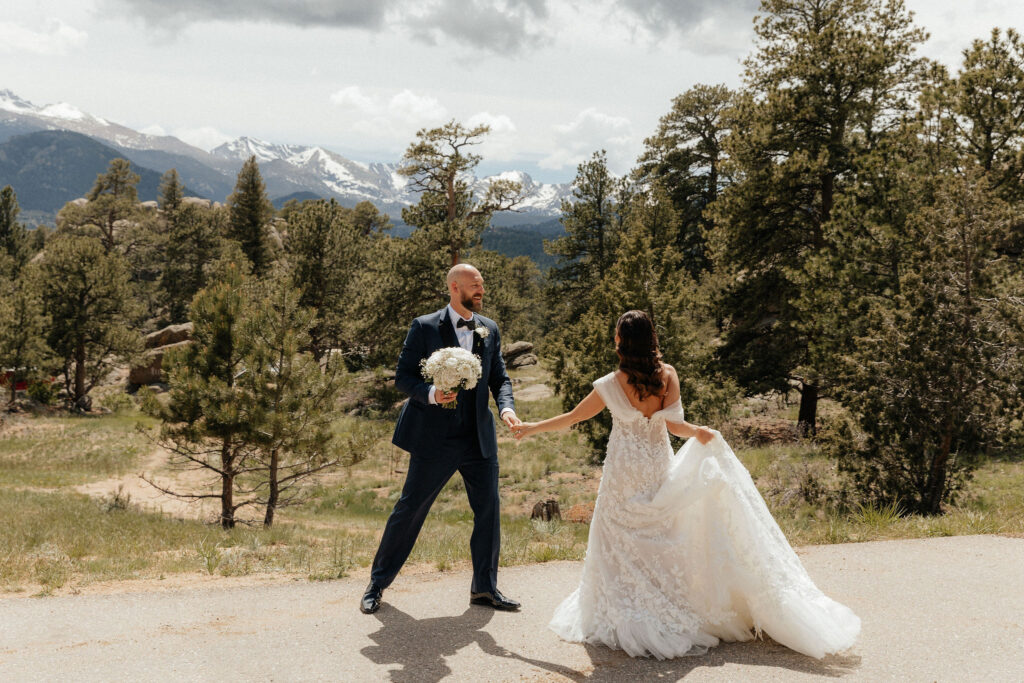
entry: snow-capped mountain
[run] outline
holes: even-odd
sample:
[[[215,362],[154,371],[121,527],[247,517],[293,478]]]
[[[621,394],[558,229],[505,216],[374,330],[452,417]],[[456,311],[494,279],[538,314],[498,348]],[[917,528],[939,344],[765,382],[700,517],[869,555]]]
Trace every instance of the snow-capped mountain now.
[[[66,130],[82,134],[109,145],[138,166],[161,173],[175,167],[187,188],[221,202],[233,187],[236,174],[244,161],[255,155],[272,199],[296,195],[334,198],[345,206],[368,200],[396,218],[401,209],[419,200],[405,177],[397,173],[398,163],[360,163],[321,147],[280,144],[244,136],[223,144],[208,152],[188,144],[175,137],[149,135],[85,112],[67,102],[38,106],[7,90],[0,90],[0,142],[18,134],[42,130]],[[483,196],[492,180],[505,179],[521,182],[528,195],[520,207],[524,223],[548,219],[558,214],[562,199],[570,195],[569,184],[536,183],[525,171],[508,171],[494,176],[467,179],[477,196]]]

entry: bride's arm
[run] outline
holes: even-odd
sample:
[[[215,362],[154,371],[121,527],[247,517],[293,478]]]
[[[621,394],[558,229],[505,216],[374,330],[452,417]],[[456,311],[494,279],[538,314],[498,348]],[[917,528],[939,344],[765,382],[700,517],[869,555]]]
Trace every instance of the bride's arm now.
[[[538,433],[565,429],[575,424],[589,419],[595,416],[605,407],[605,403],[596,390],[592,390],[580,403],[569,412],[549,419],[534,423],[522,423],[513,427],[513,432],[516,440]]]
[[[685,421],[677,422],[666,421],[666,426],[669,432],[677,437],[684,438],[696,437],[701,444],[707,444],[713,437],[713,432],[707,426],[696,426]],[[668,388],[664,401],[664,405],[672,405],[680,398],[680,385],[677,373],[671,365],[665,364],[663,366],[668,376]]]

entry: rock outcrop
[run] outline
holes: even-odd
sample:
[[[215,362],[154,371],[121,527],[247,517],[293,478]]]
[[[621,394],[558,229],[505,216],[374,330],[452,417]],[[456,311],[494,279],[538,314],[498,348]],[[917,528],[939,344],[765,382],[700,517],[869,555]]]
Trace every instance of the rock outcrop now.
[[[507,345],[502,349],[506,364],[509,368],[514,369],[538,364],[538,357],[532,352],[534,348],[533,344],[525,341],[516,341]]]

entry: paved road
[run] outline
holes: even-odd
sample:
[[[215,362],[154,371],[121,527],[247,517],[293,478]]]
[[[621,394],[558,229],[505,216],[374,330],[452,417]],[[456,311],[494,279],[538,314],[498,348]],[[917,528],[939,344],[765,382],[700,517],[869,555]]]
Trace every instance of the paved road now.
[[[666,661],[632,659],[610,649],[563,643],[544,628],[555,604],[574,587],[581,565],[567,562],[502,569],[502,589],[525,602],[523,612],[510,614],[468,605],[468,574],[460,572],[403,577],[385,594],[386,604],[376,616],[361,615],[356,608],[366,577],[330,582],[41,598],[0,599],[0,680],[263,681],[623,681],[628,680],[745,681],[841,679],[852,681],[1024,681],[1024,539],[975,536],[812,547],[799,551],[809,571],[824,591],[853,608],[865,622],[861,639],[850,654],[817,662],[768,641],[721,645],[704,656]]]

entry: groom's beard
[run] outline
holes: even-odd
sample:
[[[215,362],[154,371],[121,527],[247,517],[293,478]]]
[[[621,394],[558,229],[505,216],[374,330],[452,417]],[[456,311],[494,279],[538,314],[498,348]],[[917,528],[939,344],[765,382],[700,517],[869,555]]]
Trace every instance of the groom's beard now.
[[[461,303],[466,309],[475,312],[479,312],[482,308],[482,299],[476,299],[471,297],[462,299]]]

